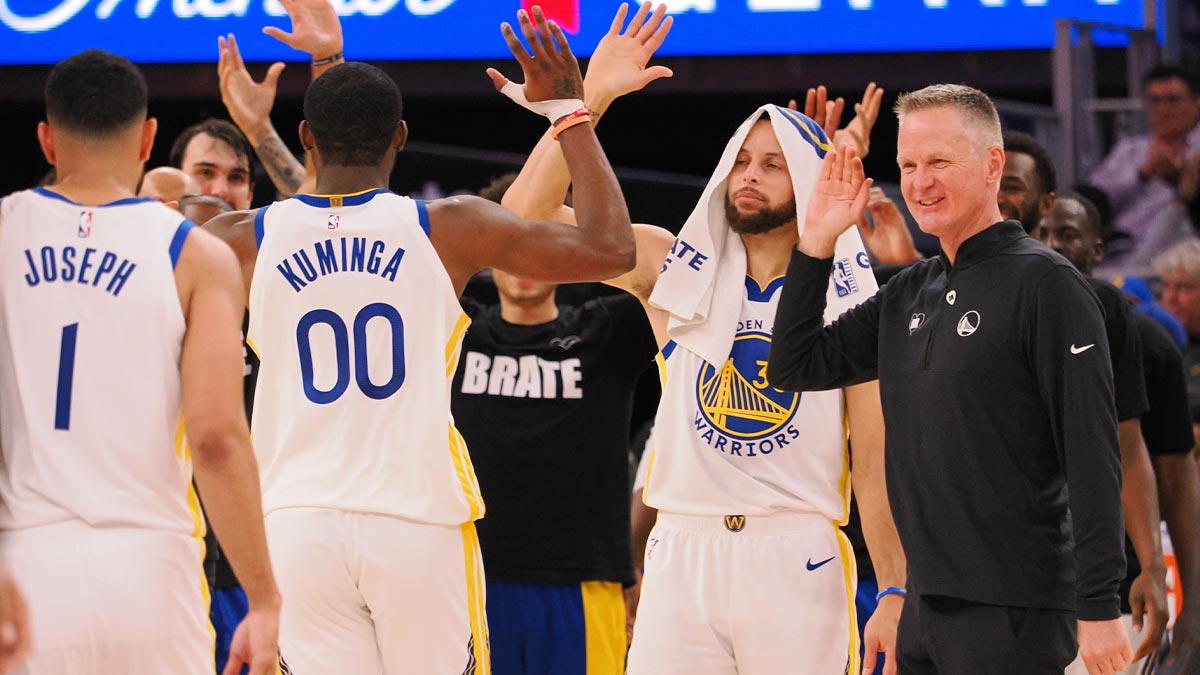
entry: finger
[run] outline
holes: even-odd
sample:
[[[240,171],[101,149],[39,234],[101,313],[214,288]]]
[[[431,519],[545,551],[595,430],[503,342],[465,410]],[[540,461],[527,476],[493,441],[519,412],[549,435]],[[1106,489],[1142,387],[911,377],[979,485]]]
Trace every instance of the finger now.
[[[865,209],[870,187],[873,183],[873,179],[865,179],[859,186],[857,195],[851,206],[851,212],[853,215],[855,222],[863,222],[865,214]]]
[[[491,79],[497,91],[500,91],[510,81],[506,77],[494,68],[487,68],[486,73]]]
[[[845,106],[845,99],[839,96],[832,104],[832,112],[827,113],[826,120],[826,124],[835,131],[841,126],[841,121]],[[827,135],[832,139],[832,132]],[[831,105],[827,102],[827,106]]]
[[[816,97],[815,110],[818,115],[822,115],[826,112],[827,90],[824,85],[818,85],[816,92]],[[823,121],[819,119],[816,121],[820,122]]]
[[[286,64],[282,62],[276,62],[271,65],[266,73],[262,82],[262,85],[272,89],[276,88],[278,79],[285,68]]]
[[[553,38],[557,43],[558,49],[564,58],[573,61],[574,57],[564,33],[559,25],[554,21],[550,21],[548,24],[549,31]]]
[[[523,43],[516,35],[511,25],[504,21],[501,25],[502,35],[511,52],[521,66],[524,71],[531,59],[530,55]]]
[[[665,40],[673,25],[673,16],[667,16],[658,26],[651,35],[644,45],[651,53],[657,52]],[[660,7],[665,9],[665,5],[660,5]]]
[[[523,34],[532,54],[534,60],[545,56],[545,51],[540,42],[528,13],[521,9],[517,14],[518,18],[518,24]]]
[[[659,4],[653,11],[648,19],[639,30],[635,38],[644,45],[651,39],[661,24],[666,13],[667,6],[664,4]]]
[[[663,66],[654,66],[643,71],[641,87],[643,87],[653,81],[664,77],[668,78],[673,76],[673,71]]]
[[[219,78],[223,78],[228,66],[228,58],[226,45],[224,36],[218,36],[218,70]]]
[[[1154,653],[1159,645],[1151,643],[1153,639],[1151,635],[1147,635],[1145,639],[1141,643],[1133,655],[1132,661],[1138,661],[1150,654]]]
[[[242,657],[231,652],[227,660],[226,666],[221,675],[238,675],[241,671],[241,666],[246,663]]]
[[[228,36],[228,43],[231,59],[230,63],[231,67],[237,70],[241,70],[245,69],[245,65],[240,53],[240,51],[234,34],[230,33]]]
[[[889,646],[885,653],[885,661],[883,675],[898,675],[898,667],[896,661],[896,652],[895,643],[893,642],[892,646]]]
[[[870,675],[874,671],[877,658],[877,649],[873,646],[867,646],[864,654],[862,671],[863,675]]]
[[[810,118],[814,118],[818,114],[816,108],[816,92],[814,88],[809,88],[806,93],[804,114]]]
[[[608,33],[610,35],[619,35],[628,11],[628,3],[622,3],[618,8],[615,16],[610,26]]]
[[[847,163],[849,159],[846,153],[846,146],[844,145],[835,149],[834,153],[837,157],[833,177],[834,181],[845,182],[848,180],[848,168]]]
[[[798,109],[797,101],[794,99],[790,99],[787,105],[788,108],[796,112]]]
[[[262,30],[263,33],[293,48],[296,48],[293,34],[273,26],[265,26]]]
[[[652,4],[649,0],[641,4],[625,31],[624,35],[628,37],[633,37],[637,35],[650,11]]]
[[[835,151],[827,151],[823,159],[821,167],[818,174],[818,180],[827,181],[832,180],[837,154]]]
[[[535,5],[533,8],[533,14],[536,25],[539,41],[546,54],[556,53],[559,51],[554,42],[553,35],[541,7]]]

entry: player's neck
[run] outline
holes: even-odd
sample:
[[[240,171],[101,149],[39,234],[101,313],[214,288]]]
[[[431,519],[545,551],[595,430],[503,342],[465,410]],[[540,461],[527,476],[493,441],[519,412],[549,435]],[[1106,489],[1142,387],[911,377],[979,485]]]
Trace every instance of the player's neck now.
[[[532,305],[521,304],[501,298],[500,304],[501,310],[501,318],[510,324],[523,325],[537,325],[551,322],[558,317],[559,311],[552,294],[545,301]]]
[[[57,179],[48,189],[84,206],[95,206],[135,196],[135,190],[141,171],[141,165],[114,168],[111,159],[97,158],[90,158],[77,161],[59,161],[56,167]]]
[[[316,194],[327,195],[339,195],[352,194],[373,189],[387,189],[389,184],[390,170],[378,167],[323,165],[318,170],[315,190]]]
[[[747,274],[762,283],[766,283],[772,280],[785,275],[791,258],[791,252],[798,240],[798,233],[795,224],[788,224],[766,233],[741,236],[747,254]]]

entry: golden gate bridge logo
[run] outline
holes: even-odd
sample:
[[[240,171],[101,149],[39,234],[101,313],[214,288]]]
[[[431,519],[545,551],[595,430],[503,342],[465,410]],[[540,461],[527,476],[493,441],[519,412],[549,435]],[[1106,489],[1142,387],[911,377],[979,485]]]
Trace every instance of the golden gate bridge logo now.
[[[745,334],[737,337],[730,356],[719,370],[707,362],[698,374],[697,393],[699,408],[706,421],[720,431],[738,438],[753,439],[770,435],[781,428],[793,417],[800,399],[800,393],[779,391],[766,381],[766,366],[770,343],[768,336],[758,334]]]

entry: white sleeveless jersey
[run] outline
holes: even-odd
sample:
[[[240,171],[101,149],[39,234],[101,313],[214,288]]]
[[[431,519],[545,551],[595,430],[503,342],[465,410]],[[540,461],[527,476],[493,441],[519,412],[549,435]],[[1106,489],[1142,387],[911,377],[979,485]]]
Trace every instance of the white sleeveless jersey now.
[[[748,276],[735,338],[729,358],[722,364],[711,364],[671,341],[662,351],[663,392],[651,440],[652,454],[643,501],[665,512],[699,516],[764,515],[786,510],[817,512],[839,523],[847,519],[850,482],[843,394],[841,390],[799,393],[778,391],[767,382],[766,371],[776,309],[784,279],[775,279],[764,289]],[[854,236],[857,249],[839,247],[828,292],[827,323],[878,290],[866,255]]]
[[[0,530],[16,530],[75,520],[97,527],[137,527],[199,536],[204,529],[190,481],[191,470],[180,421],[181,387],[179,369],[185,325],[172,269],[193,224],[153,199],[128,199],[96,207],[83,206],[41,188],[11,195],[0,202],[0,261],[5,277],[0,287],[0,430],[3,464],[0,468]]]
[[[483,516],[483,504],[464,442],[453,425],[450,409],[450,379],[455,371],[461,339],[468,323],[446,271],[429,239],[425,204],[380,189],[354,195],[325,197],[303,195],[260,209],[255,222],[260,247],[251,288],[249,340],[261,360],[253,414],[253,438],[262,476],[264,511],[298,507],[318,507],[387,515],[436,524],[461,524]]]

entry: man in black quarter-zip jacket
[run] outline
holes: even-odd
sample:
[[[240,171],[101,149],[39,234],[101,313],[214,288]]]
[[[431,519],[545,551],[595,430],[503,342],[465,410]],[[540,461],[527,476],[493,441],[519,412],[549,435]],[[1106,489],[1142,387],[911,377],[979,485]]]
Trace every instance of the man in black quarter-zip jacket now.
[[[888,493],[909,564],[908,592],[898,634],[898,666],[905,675],[947,674],[1022,675],[1061,673],[1079,649],[1091,675],[1118,673],[1133,656],[1119,618],[1117,589],[1124,572],[1121,482],[1111,367],[1101,308],[1092,290],[1069,262],[1027,236],[1017,221],[1002,221],[996,198],[1004,160],[998,115],[986,94],[961,85],[936,85],[900,97],[898,155],[905,201],[922,229],[940,238],[942,254],[903,271],[871,299],[823,328],[824,297],[816,291],[829,273],[836,236],[862,218],[869,185],[851,148],[829,154],[815,190],[779,307],[767,376],[779,389],[820,390],[880,378],[886,425]]]

